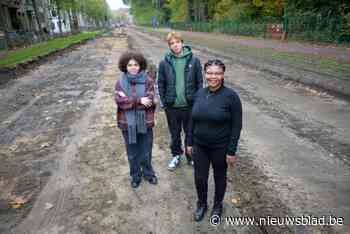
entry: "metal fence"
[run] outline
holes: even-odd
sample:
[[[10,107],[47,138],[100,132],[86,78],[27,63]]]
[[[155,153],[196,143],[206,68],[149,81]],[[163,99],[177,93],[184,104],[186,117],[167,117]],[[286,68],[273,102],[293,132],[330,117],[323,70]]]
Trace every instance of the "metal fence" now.
[[[278,20],[272,20],[268,21],[248,21],[250,22],[244,21],[227,21],[215,22],[217,21],[209,22],[203,22],[183,23],[185,22],[177,23],[171,23],[170,26],[175,29],[183,30],[187,30],[207,32],[218,32],[235,35],[243,35],[247,36],[266,37],[266,28],[269,23],[278,22]]]
[[[23,46],[28,45],[39,42],[40,40],[38,36],[38,35],[33,32],[27,31],[7,31],[6,33],[6,37],[8,46],[12,48],[15,47],[19,47]]]
[[[322,17],[318,15],[314,15],[312,16],[305,16],[291,17],[287,18],[288,26],[288,36],[291,38],[306,40],[311,41],[329,42],[334,43],[350,43],[350,22],[347,22],[345,18],[341,17],[331,17],[333,18],[326,17]]]
[[[257,20],[250,20],[244,21],[232,20],[216,22],[217,21],[207,22],[183,22],[169,23],[162,26],[165,26],[180,30],[208,32],[219,32],[234,35],[239,35],[259,37],[268,37],[268,27],[272,24],[279,24],[283,25],[283,30],[289,38],[311,41],[335,43],[343,43],[350,44],[350,22],[347,22],[345,18],[338,17],[328,18],[323,18],[319,16],[292,16],[294,17],[278,18],[269,18]]]
[[[3,50],[10,49],[18,47],[28,46],[37,43],[58,37],[67,36],[72,34],[72,32],[67,32],[60,34],[51,34],[46,33],[40,36],[39,36],[38,32],[28,31],[1,31],[0,29],[0,51]],[[98,27],[81,27],[80,26],[79,31],[93,31],[99,29]]]
[[[6,35],[4,31],[0,31],[0,50],[4,50],[7,49],[7,44]]]

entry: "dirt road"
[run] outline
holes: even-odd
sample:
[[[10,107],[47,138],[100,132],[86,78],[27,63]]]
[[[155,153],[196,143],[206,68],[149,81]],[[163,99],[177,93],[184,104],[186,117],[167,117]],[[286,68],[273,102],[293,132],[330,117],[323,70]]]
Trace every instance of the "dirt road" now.
[[[185,39],[192,47],[207,53],[224,58],[227,58],[233,62],[255,70],[261,71],[286,79],[293,80],[306,85],[319,88],[339,95],[350,96],[350,67],[349,65],[350,51],[348,47],[344,47],[318,46],[306,43],[286,42],[280,42],[275,40],[251,38],[247,37],[245,38],[222,34],[186,31],[180,31]],[[163,38],[172,30],[169,28],[162,28],[153,30],[146,27],[138,27],[136,29]]]
[[[244,108],[244,128],[240,149],[240,159],[235,169],[229,172],[229,181],[225,202],[224,216],[292,216],[311,215],[318,216],[331,214],[337,217],[345,217],[345,226],[267,226],[229,225],[224,222],[214,228],[208,221],[208,216],[202,223],[194,223],[192,215],[196,198],[193,180],[193,169],[184,163],[173,173],[166,169],[169,156],[169,136],[163,111],[157,112],[153,156],[153,164],[159,179],[159,184],[155,186],[145,182],[136,190],[130,188],[127,159],[121,135],[116,126],[113,95],[115,81],[120,75],[117,66],[118,58],[129,44],[145,53],[151,62],[158,64],[166,49],[166,43],[137,31],[129,31],[130,39],[113,34],[91,41],[54,61],[43,65],[19,79],[10,82],[0,88],[0,133],[0,233],[204,233],[330,233],[338,231],[349,231],[350,220],[349,127],[350,107],[348,101],[335,98],[325,93],[319,93],[293,83],[280,81],[257,71],[233,64],[226,60],[228,66],[227,83],[234,86],[242,97]],[[211,56],[194,50],[203,62]],[[213,195],[213,183],[211,177],[209,194]]]
[[[309,214],[320,216],[332,214],[339,217],[343,217],[348,226],[350,217],[350,202],[348,198],[350,193],[350,175],[349,171],[350,149],[350,133],[349,128],[350,106],[347,100],[337,98],[325,92],[320,92],[294,82],[282,80],[271,75],[233,63],[226,59],[227,69],[226,82],[235,88],[243,99],[244,115],[244,128],[242,136],[241,155],[244,166],[251,158],[253,166],[251,174],[255,175],[260,173],[267,177],[263,181],[265,188],[255,188],[257,193],[267,193],[278,201],[272,202],[273,210],[269,210],[269,205],[262,205],[268,208],[253,212],[256,216],[270,215],[275,216],[279,212],[290,215],[299,216]],[[167,48],[164,41],[137,31],[130,31],[137,48],[144,51],[157,65]],[[200,51],[194,51],[203,62],[214,56]],[[256,200],[253,194],[253,203],[266,203],[262,198]],[[277,209],[282,203],[286,207],[282,209]],[[349,230],[348,227],[335,227],[341,229]],[[240,193],[245,188],[239,188]],[[251,208],[254,210],[254,204]]]

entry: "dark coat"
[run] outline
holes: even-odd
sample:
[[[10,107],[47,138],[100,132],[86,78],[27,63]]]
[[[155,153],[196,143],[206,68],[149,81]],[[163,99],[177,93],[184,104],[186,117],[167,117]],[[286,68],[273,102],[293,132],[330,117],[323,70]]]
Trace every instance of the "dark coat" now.
[[[158,77],[158,81],[157,81],[160,98],[164,108],[173,106],[175,102],[176,98],[176,87],[175,89],[176,81],[176,75],[174,66],[172,65],[171,56],[167,55],[159,64]],[[198,58],[197,58],[191,53],[187,58],[184,74],[185,80],[185,94],[188,105],[192,106],[194,94],[203,86],[202,66]]]

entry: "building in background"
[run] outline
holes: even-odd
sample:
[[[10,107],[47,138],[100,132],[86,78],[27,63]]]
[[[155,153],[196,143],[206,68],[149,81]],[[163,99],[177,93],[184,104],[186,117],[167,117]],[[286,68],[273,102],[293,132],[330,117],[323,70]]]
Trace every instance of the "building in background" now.
[[[101,17],[94,17],[95,15],[90,12],[89,17],[83,9],[83,5],[79,5],[78,1],[75,9],[66,7],[59,9],[57,5],[57,1],[51,0],[0,0],[0,50],[27,45],[46,40],[55,36],[58,36],[73,32],[73,33],[98,27],[110,27],[111,23],[109,15],[106,13],[109,9],[105,9],[105,15]],[[100,14],[103,10],[99,9]]]
[[[130,9],[128,8],[121,8],[117,10],[114,10],[113,13],[113,20],[112,25],[117,26],[123,25],[132,24],[133,21],[132,16],[130,13]]]
[[[1,36],[0,39],[0,49],[5,48],[3,45],[14,47],[33,43],[39,41],[41,37],[48,37],[50,33],[51,20],[49,16],[50,14],[50,6],[48,0],[35,0],[37,10],[35,9],[32,0],[2,0],[0,3],[0,35],[3,35],[3,40],[6,40],[6,43],[1,43]]]

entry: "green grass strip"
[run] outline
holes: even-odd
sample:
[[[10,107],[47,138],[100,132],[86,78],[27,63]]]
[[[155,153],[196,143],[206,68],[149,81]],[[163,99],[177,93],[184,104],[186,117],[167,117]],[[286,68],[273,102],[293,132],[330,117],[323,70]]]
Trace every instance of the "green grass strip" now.
[[[40,56],[43,56],[62,49],[66,48],[71,45],[81,42],[87,39],[93,38],[104,32],[102,31],[92,31],[90,32],[82,32],[78,34],[65,37],[56,38],[48,41],[36,44],[26,48],[22,48],[14,51],[10,51],[4,58],[0,59],[0,67],[7,67],[9,68],[14,67],[18,64],[30,61]]]

